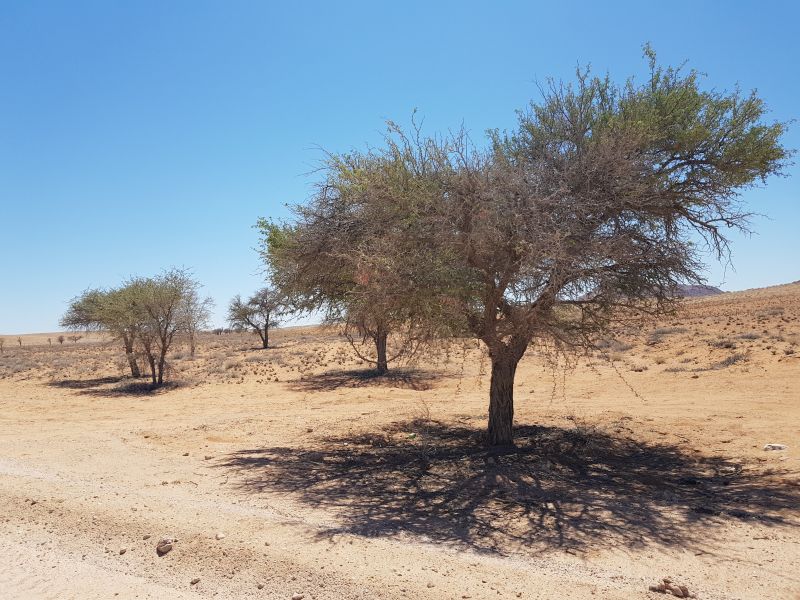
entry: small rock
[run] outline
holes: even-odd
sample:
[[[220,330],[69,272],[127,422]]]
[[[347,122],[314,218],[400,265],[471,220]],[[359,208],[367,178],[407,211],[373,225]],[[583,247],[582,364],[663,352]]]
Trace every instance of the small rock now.
[[[150,538],[151,536],[150,534],[146,534],[143,536],[143,540],[146,540]]]
[[[127,548],[123,548],[125,547],[121,548],[120,547],[119,553],[120,555],[124,555],[127,551]]]
[[[764,446],[764,451],[774,451],[785,450],[787,449],[787,445],[783,444],[773,443],[769,443]]]
[[[428,588],[432,588],[435,587],[435,584],[429,582],[427,585]]]
[[[209,460],[213,458],[212,455],[205,455],[204,458],[204,460]]]
[[[218,540],[220,540],[226,537],[225,533],[219,532],[217,534],[216,532],[215,538]]]
[[[189,456],[189,452],[186,452],[184,453],[183,454],[184,457]]]
[[[296,593],[292,595],[291,600],[303,600],[304,596],[304,594]]]
[[[175,541],[173,538],[163,538],[157,543],[156,549],[158,556],[163,556],[169,552],[173,549],[173,545]]]
[[[196,585],[200,580],[200,578],[196,578],[198,577],[194,578],[190,581],[190,585]]]
[[[264,588],[264,584],[260,583],[258,583],[256,587],[258,588],[256,589],[262,589]]]

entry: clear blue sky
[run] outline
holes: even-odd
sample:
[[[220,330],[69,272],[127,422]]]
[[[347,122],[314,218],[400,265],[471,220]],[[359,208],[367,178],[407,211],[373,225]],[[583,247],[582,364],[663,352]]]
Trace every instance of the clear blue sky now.
[[[430,2],[205,2],[201,1],[55,2],[17,0],[0,2],[0,333],[54,331],[68,300],[89,286],[110,286],[133,274],[152,274],[169,265],[190,267],[217,303],[215,323],[222,323],[226,302],[236,293],[248,294],[262,284],[253,225],[258,216],[286,217],[284,204],[305,200],[311,179],[306,174],[320,157],[318,146],[337,152],[378,140],[386,118],[404,121],[416,106],[431,132],[465,124],[477,140],[487,128],[514,126],[515,112],[537,96],[535,81],[551,76],[570,78],[578,61],[620,79],[646,71],[640,47],[649,40],[663,62],[688,64],[708,74],[708,86],[757,88],[779,121],[800,117],[800,12],[795,2]],[[750,209],[770,216],[755,220],[756,237],[734,239],[734,272],[713,265],[708,282],[732,290],[800,280],[800,180],[798,167],[790,167],[789,178],[770,180],[768,187],[745,194]],[[800,124],[793,125],[785,141],[791,148],[800,148]]]

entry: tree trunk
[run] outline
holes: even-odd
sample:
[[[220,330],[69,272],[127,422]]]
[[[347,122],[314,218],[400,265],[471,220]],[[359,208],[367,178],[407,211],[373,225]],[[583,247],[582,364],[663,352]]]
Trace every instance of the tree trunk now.
[[[265,325],[264,327],[262,339],[263,349],[265,349],[269,348],[269,335],[268,330],[269,326]]]
[[[380,328],[374,339],[375,340],[377,357],[376,368],[378,374],[384,374],[388,371],[387,348],[387,343],[388,333]]]
[[[133,347],[133,340],[127,337],[123,337],[125,349],[126,356],[131,372],[132,377],[137,378],[141,377],[141,373],[137,362]]]
[[[191,357],[195,357],[196,349],[196,342],[194,330],[189,333],[190,351],[190,355]]]
[[[157,385],[157,375],[156,368],[155,359],[150,353],[148,356],[148,362],[150,367],[151,373],[151,377],[152,385],[155,386]]]
[[[520,359],[504,352],[492,357],[492,363],[488,428],[488,445],[493,446],[513,446],[513,418],[514,414],[513,395],[514,379],[517,366]]]
[[[166,352],[162,350],[159,357],[158,368],[157,385],[163,385],[163,377],[165,366],[166,361],[165,356],[166,358]]]

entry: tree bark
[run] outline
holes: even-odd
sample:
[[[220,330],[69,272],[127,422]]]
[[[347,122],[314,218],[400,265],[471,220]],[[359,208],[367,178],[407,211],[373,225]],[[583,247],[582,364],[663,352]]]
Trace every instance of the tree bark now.
[[[387,348],[387,344],[388,332],[379,329],[375,337],[376,351],[377,356],[376,367],[378,374],[384,374],[388,371]]]
[[[157,375],[156,368],[155,359],[152,354],[148,354],[148,362],[150,367],[151,373],[151,377],[152,385],[155,386],[157,385]]]
[[[163,375],[165,367],[166,359],[166,351],[162,350],[159,357],[158,368],[157,385],[163,385]]]
[[[137,378],[141,377],[141,374],[136,358],[133,348],[133,340],[125,336],[123,338],[125,349],[126,356],[131,371],[132,377]]]
[[[532,339],[532,335],[514,335],[507,341],[498,341],[496,334],[483,339],[487,346],[492,363],[487,441],[488,445],[493,447],[514,446],[513,435],[514,401],[513,396],[515,375],[519,362],[525,353]]]
[[[265,349],[269,348],[269,335],[268,331],[269,325],[265,324],[262,337],[263,349]]]

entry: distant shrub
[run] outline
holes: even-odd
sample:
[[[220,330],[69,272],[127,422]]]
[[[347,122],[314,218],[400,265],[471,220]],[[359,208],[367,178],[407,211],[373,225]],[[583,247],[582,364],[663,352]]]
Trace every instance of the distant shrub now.
[[[708,343],[713,347],[724,349],[736,349],[736,344],[733,340],[723,338],[723,339],[714,340]]]
[[[748,355],[744,353],[735,353],[727,358],[711,365],[711,369],[723,369],[748,360]]]
[[[758,334],[754,332],[749,332],[751,333],[745,333],[738,335],[738,339],[747,340],[755,340],[760,338],[759,334]]]
[[[664,327],[656,328],[651,334],[656,335],[660,336],[676,334],[681,333],[685,333],[689,331],[689,329],[685,327]]]

